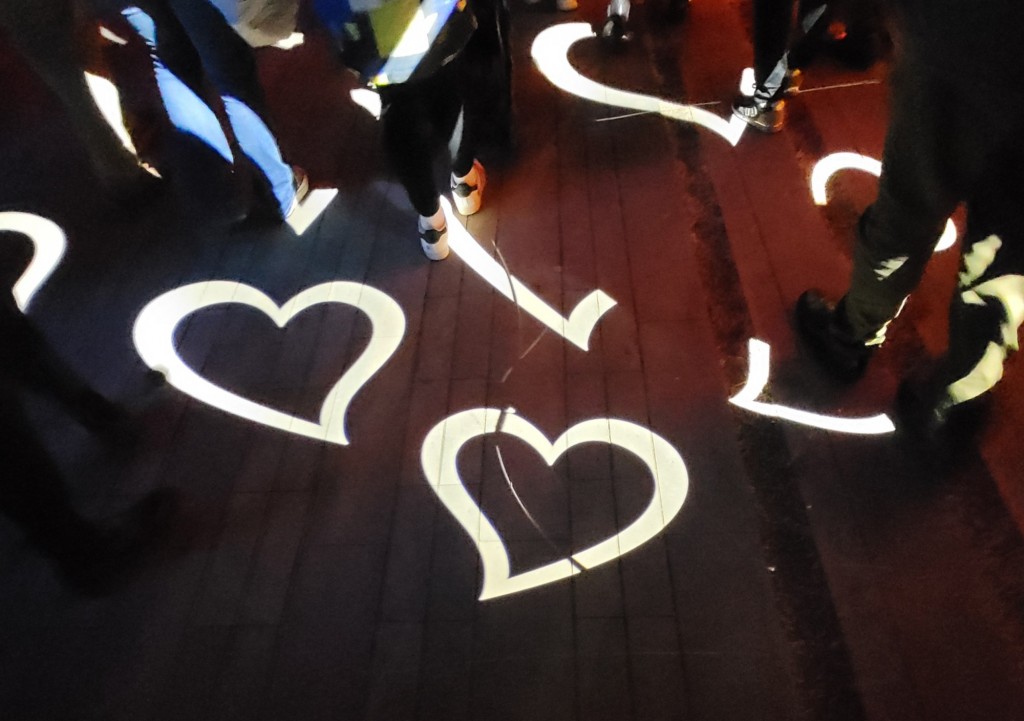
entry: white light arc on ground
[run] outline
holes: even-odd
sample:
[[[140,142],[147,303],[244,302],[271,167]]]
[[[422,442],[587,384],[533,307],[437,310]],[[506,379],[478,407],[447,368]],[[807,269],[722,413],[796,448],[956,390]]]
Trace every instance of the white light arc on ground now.
[[[879,160],[853,152],[838,152],[826,156],[818,161],[812,171],[810,182],[812,195],[815,203],[820,206],[828,204],[827,185],[831,178],[839,171],[849,169],[859,170],[870,173],[877,177],[881,174],[882,165]],[[936,252],[948,249],[955,244],[958,233],[956,226],[951,219],[947,219],[947,223],[941,236],[935,247]]]
[[[529,288],[513,276],[509,275],[501,264],[488,254],[466,229],[455,215],[448,200],[442,197],[440,201],[446,218],[450,248],[473,270],[499,292],[550,329],[583,350],[588,350],[590,336],[599,319],[616,305],[616,301],[601,290],[593,291],[579,301],[567,319],[540,298]]]
[[[67,245],[65,233],[57,224],[43,217],[30,213],[12,211],[0,212],[0,232],[9,231],[25,235],[33,245],[33,256],[27,267],[13,287],[13,295],[20,310],[26,311],[32,299],[41,286],[46,282],[64,257]]]
[[[863,435],[879,435],[893,432],[895,428],[890,418],[884,414],[863,418],[843,418],[818,414],[770,403],[761,402],[756,400],[763,391],[768,382],[770,369],[770,348],[765,342],[752,338],[748,343],[749,359],[748,377],[744,386],[739,392],[729,399],[730,403],[757,414],[789,421],[804,425],[841,433]]]
[[[457,413],[437,424],[426,436],[421,450],[421,462],[430,487],[471,538],[482,560],[484,577],[480,600],[488,600],[559,581],[613,560],[639,547],[661,532],[679,512],[686,498],[689,482],[687,470],[679,453],[665,440],[648,429],[625,420],[604,418],[588,420],[574,425],[551,443],[537,427],[520,417],[511,409],[478,408]],[[512,576],[509,557],[501,536],[465,486],[458,472],[457,461],[460,449],[473,438],[490,433],[504,433],[527,443],[551,466],[572,447],[589,443],[603,443],[617,446],[637,456],[649,469],[654,483],[649,504],[636,520],[617,534],[571,556]]]
[[[569,63],[568,54],[571,46],[579,40],[594,37],[593,27],[586,23],[566,23],[552,26],[539,33],[533,42],[531,53],[540,72],[554,85],[565,92],[602,104],[639,111],[654,113],[679,121],[697,124],[717,134],[734,146],[738,143],[748,125],[742,120],[735,117],[725,119],[700,107],[663,100],[655,97],[608,87],[583,76]]]
[[[163,294],[149,303],[137,317],[133,330],[133,339],[138,353],[147,366],[165,375],[167,382],[184,393],[211,406],[245,419],[286,432],[341,445],[349,444],[345,426],[346,413],[352,399],[392,356],[402,340],[405,330],[405,317],[397,303],[383,292],[362,284],[344,281],[329,282],[306,289],[280,307],[262,292],[250,286],[234,281],[206,281],[180,287]],[[302,311],[321,303],[337,303],[350,305],[366,313],[372,324],[372,334],[366,348],[327,394],[322,405],[318,423],[302,419],[246,399],[214,384],[200,376],[185,364],[175,349],[174,330],[184,318],[202,309],[221,304],[243,304],[259,310],[269,317],[281,328]]]

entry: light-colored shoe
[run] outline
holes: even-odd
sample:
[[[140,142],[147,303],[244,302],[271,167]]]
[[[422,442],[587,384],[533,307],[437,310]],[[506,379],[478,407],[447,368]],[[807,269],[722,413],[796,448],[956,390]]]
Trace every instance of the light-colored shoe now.
[[[421,247],[427,258],[433,261],[441,261],[448,257],[450,251],[446,224],[442,229],[434,229],[429,218],[420,216],[418,225]]]
[[[462,178],[451,174],[451,183],[452,195],[455,207],[460,214],[467,216],[474,214],[480,210],[482,203],[482,196],[486,183],[486,175],[483,165],[474,159],[473,166],[468,174]]]
[[[578,0],[557,0],[556,4],[559,11],[575,11],[578,7]]]

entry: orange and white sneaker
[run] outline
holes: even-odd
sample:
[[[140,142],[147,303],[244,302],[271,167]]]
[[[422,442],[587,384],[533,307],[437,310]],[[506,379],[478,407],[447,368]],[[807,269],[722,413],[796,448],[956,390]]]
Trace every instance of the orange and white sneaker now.
[[[474,214],[480,210],[482,203],[482,196],[486,183],[486,174],[482,164],[474,159],[473,166],[467,175],[461,177],[451,174],[451,186],[453,199],[456,209],[461,215],[466,216]]]

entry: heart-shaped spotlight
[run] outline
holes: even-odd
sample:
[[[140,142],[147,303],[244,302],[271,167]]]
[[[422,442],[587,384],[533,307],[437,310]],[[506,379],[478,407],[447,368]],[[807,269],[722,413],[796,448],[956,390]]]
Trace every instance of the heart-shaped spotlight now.
[[[439,423],[426,435],[421,452],[421,463],[431,488],[472,539],[482,560],[484,576],[480,600],[492,599],[558,581],[616,559],[642,545],[662,531],[679,512],[687,495],[688,475],[683,459],[668,442],[648,429],[628,421],[608,418],[591,419],[573,426],[551,443],[540,430],[510,409],[477,408],[452,415]],[[605,443],[631,452],[646,465],[652,476],[653,488],[649,503],[637,519],[618,533],[571,556],[512,576],[508,554],[502,538],[466,488],[458,472],[457,459],[460,449],[473,438],[490,433],[504,433],[527,443],[551,466],[572,447],[588,443]]]

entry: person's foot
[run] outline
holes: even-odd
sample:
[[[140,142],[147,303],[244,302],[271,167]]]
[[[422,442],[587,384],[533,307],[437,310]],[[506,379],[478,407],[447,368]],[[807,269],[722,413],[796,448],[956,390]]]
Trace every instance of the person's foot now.
[[[448,241],[448,235],[446,221],[442,211],[438,210],[433,217],[420,216],[418,225],[421,247],[427,258],[433,261],[440,261],[448,257],[450,251]]]
[[[810,290],[802,294],[796,304],[795,315],[800,335],[821,363],[836,377],[845,381],[854,381],[862,375],[874,349],[852,335],[841,310],[828,303],[818,291]]]
[[[300,166],[291,166],[294,195],[290,205],[286,212],[282,210],[282,206],[263,177],[257,172],[253,194],[248,201],[248,207],[241,216],[229,223],[232,230],[241,231],[261,227],[278,225],[285,222],[308,195],[310,190],[308,175]]]
[[[294,197],[291,205],[285,216],[285,220],[290,217],[306,198],[309,195],[310,187],[308,175],[305,170],[298,166],[291,166],[293,178]]]
[[[482,202],[482,196],[486,183],[486,175],[483,165],[474,159],[473,165],[468,174],[460,177],[452,173],[451,178],[451,187],[454,204],[457,211],[464,216],[468,216],[474,214],[480,210]]]
[[[756,93],[753,97],[741,96],[734,101],[732,108],[733,115],[741,119],[756,130],[767,133],[777,133],[783,128],[785,120],[785,101],[781,99],[773,100],[760,99]]]
[[[605,41],[611,44],[617,44],[624,40],[626,35],[626,21],[621,15],[615,14],[607,16],[600,30],[600,37]]]
[[[894,408],[896,431],[903,440],[913,445],[917,451],[939,460],[949,461],[957,450],[969,447],[985,425],[991,410],[991,394],[987,393],[969,401],[953,405],[944,385],[933,376],[929,377],[903,380],[898,388]]]

